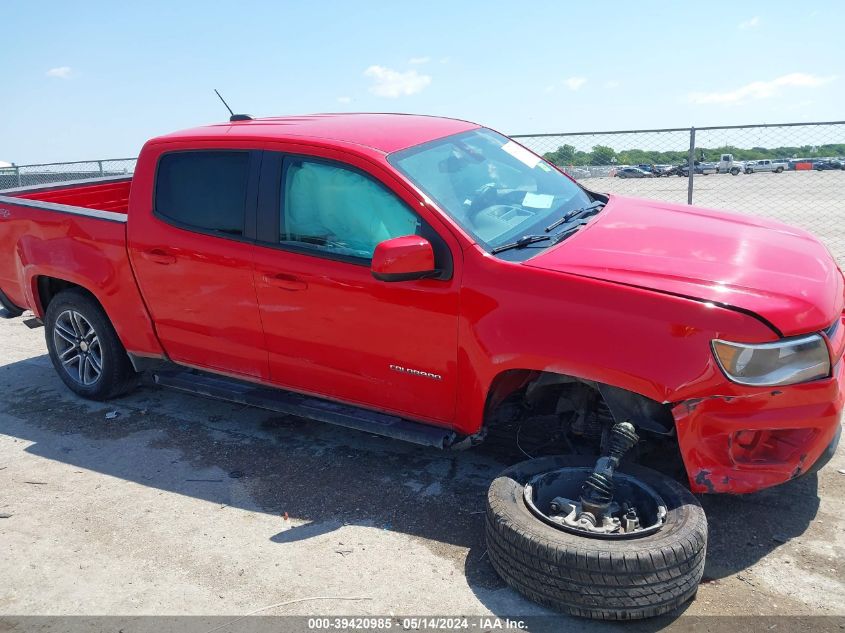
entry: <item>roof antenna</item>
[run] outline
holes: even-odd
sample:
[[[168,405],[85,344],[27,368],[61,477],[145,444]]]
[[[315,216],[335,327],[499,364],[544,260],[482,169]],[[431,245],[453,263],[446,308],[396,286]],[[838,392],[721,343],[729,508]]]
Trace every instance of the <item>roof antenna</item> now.
[[[253,117],[247,114],[235,114],[224,99],[217,89],[214,90],[218,97],[230,113],[230,122],[253,120]]]

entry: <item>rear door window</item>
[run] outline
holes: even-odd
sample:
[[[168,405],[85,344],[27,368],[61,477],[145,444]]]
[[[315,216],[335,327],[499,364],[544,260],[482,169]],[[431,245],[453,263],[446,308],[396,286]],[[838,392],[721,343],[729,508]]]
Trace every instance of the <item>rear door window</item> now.
[[[249,172],[249,151],[223,151],[176,152],[163,155],[159,161],[155,189],[155,213],[167,221],[182,228],[237,237],[243,237],[246,196]]]

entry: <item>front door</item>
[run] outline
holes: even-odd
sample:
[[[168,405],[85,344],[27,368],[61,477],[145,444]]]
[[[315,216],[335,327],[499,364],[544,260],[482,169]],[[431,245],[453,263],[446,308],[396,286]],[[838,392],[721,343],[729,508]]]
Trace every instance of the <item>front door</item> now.
[[[256,250],[255,283],[269,357],[271,381],[281,386],[427,421],[451,422],[454,413],[457,380],[458,270],[450,235],[440,236],[422,217],[411,210],[408,190],[401,196],[358,166],[314,157],[266,152],[262,169],[259,214],[259,245]],[[422,234],[434,244],[443,278],[398,282],[377,281],[368,268],[375,245],[386,239],[412,234]]]

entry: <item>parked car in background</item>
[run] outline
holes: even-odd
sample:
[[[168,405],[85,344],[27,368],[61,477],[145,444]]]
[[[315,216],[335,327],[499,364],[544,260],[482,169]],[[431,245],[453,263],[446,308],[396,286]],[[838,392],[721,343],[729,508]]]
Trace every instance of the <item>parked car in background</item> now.
[[[625,167],[617,170],[616,176],[620,178],[653,178],[654,174],[648,171],[643,170],[638,167]]]
[[[571,167],[561,167],[562,170],[568,175],[577,180],[591,177],[592,173],[588,170],[583,168],[569,166]]]
[[[671,175],[672,169],[673,171],[673,166],[669,164],[658,164],[653,166],[652,172],[656,177],[667,176]]]
[[[825,160],[818,161],[814,164],[813,169],[818,171],[831,170],[845,170],[845,162],[833,159]]]
[[[694,174],[705,175],[713,174],[717,173],[717,168],[715,164],[696,161],[694,164]],[[683,164],[678,166],[677,176],[689,176],[689,168],[688,164]]]
[[[750,174],[756,172],[765,172],[782,173],[786,168],[785,164],[777,163],[769,159],[764,159],[760,160],[747,162],[745,166],[745,173]]]
[[[811,169],[814,166],[815,162],[813,159],[803,158],[799,158],[795,159],[790,159],[788,162],[788,169],[798,171]]]
[[[719,162],[716,166],[716,173],[729,173],[734,176],[738,175],[743,171],[744,165],[741,161],[735,161],[732,154],[722,154]]]

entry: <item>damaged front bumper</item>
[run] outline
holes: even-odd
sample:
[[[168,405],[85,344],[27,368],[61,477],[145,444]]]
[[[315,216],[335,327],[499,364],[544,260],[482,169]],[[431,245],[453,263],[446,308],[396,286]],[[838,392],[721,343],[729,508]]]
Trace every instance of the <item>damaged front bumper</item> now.
[[[673,408],[680,448],[689,478],[691,490],[697,493],[750,493],[782,483],[818,469],[829,460],[836,448],[841,432],[841,419],[845,398],[845,362],[838,356],[831,377],[806,383],[774,388],[737,389],[730,395],[719,395],[684,401]]]

